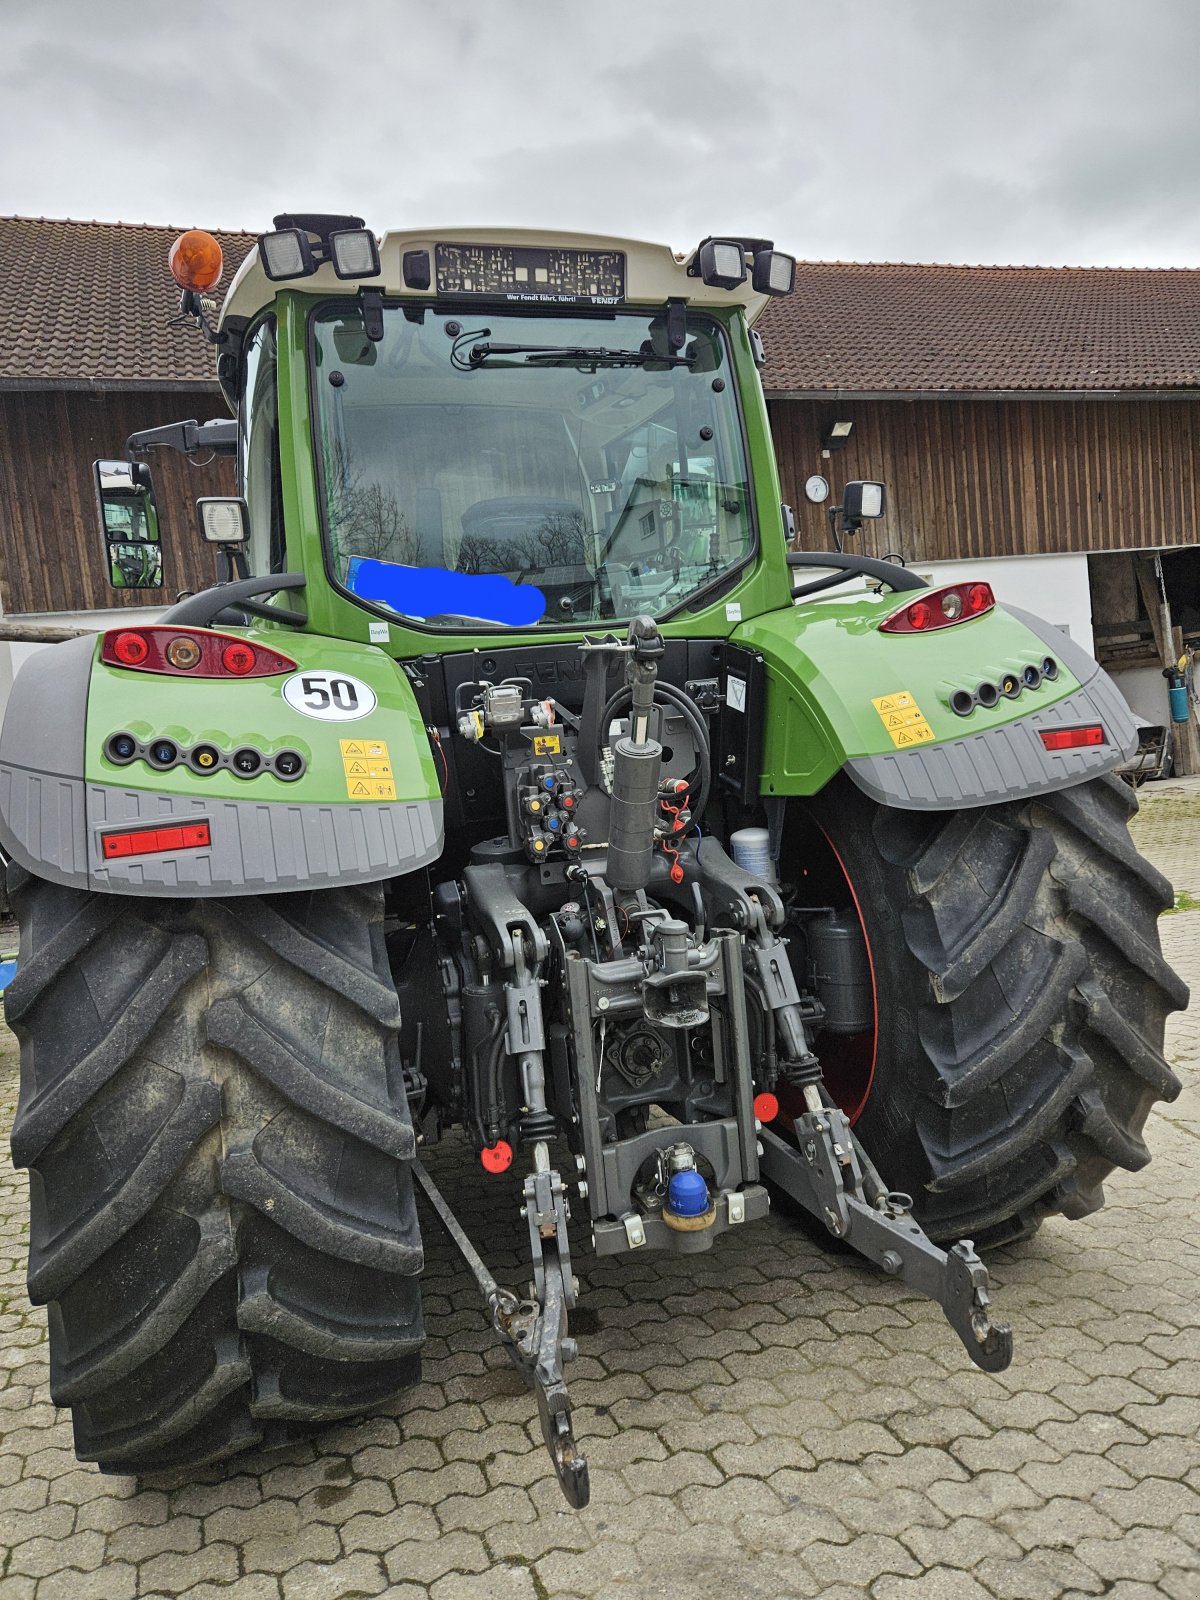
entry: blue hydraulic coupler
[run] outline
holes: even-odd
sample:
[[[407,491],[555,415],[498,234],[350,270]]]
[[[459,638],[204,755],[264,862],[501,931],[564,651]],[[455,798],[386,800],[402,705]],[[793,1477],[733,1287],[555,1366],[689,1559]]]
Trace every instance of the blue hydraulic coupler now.
[[[699,1172],[693,1168],[676,1172],[670,1177],[665,1208],[680,1217],[695,1217],[704,1215],[709,1210],[710,1200],[707,1184]]]

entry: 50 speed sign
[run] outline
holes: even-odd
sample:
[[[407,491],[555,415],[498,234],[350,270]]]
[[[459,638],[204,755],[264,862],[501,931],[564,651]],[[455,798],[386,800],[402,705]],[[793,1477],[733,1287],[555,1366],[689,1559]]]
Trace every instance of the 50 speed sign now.
[[[321,671],[302,671],[288,678],[282,686],[283,697],[290,708],[307,717],[328,722],[346,722],[362,718],[376,708],[377,698],[373,690],[363,681],[344,673]]]

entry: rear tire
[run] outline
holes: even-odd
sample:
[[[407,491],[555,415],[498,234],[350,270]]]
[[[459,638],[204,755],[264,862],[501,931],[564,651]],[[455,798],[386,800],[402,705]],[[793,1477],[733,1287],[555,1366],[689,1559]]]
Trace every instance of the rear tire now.
[[[237,900],[169,900],[90,894],[59,887],[14,869],[9,886],[21,929],[20,967],[6,994],[6,1017],[21,1041],[21,1097],[12,1139],[14,1163],[31,1168],[30,1298],[49,1307],[52,1397],[72,1409],[77,1454],[107,1470],[135,1474],[194,1467],[246,1449],[284,1444],[322,1423],[373,1407],[418,1380],[422,1328],[418,1278],[422,1254],[409,1165],[415,1149],[397,1042],[399,1007],[384,953],[381,886]]]
[[[834,849],[855,899],[871,952],[876,1000],[875,1065],[856,1128],[889,1187],[913,1194],[916,1214],[933,1238],[999,1243],[1032,1233],[1048,1213],[1080,1218],[1104,1204],[1103,1181],[1117,1166],[1135,1171],[1150,1159],[1141,1133],[1152,1103],[1175,1098],[1181,1085],[1163,1056],[1165,1017],[1188,1003],[1188,989],[1162,959],[1157,916],[1173,902],[1169,884],[1135,849],[1126,826],[1137,805],[1131,788],[1108,777],[1024,801],[941,814],[894,810],[877,806],[843,777],[803,807]],[[838,1041],[817,1039],[816,1052],[838,1048]]]

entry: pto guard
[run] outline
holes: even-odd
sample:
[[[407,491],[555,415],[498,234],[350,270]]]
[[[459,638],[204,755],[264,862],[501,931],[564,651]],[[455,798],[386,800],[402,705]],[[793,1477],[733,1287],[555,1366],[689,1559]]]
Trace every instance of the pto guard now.
[[[16,676],[0,736],[0,844],[18,864],[57,884],[112,893],[187,897],[267,893],[383,880],[421,867],[439,856],[443,842],[442,801],[428,738],[407,681],[386,653],[366,644],[274,630],[238,630],[240,636],[295,660],[295,673],[249,678],[195,678],[127,670],[100,662],[98,636],[83,637],[37,652]],[[109,741],[118,732],[131,735],[139,753],[125,764],[110,759]],[[271,765],[284,751],[300,755],[300,775],[288,782]],[[188,752],[205,745],[219,754],[214,771],[193,770]],[[164,768],[153,763],[152,747],[162,740],[174,747],[180,758]],[[231,759],[246,750],[262,758],[255,773],[241,776]]]
[[[764,658],[766,697],[763,796],[815,794],[841,769],[873,800],[893,808],[940,810],[986,806],[1061,789],[1114,770],[1137,748],[1137,723],[1116,686],[1096,661],[1062,630],[1018,608],[1003,606],[988,614],[926,635],[881,633],[877,625],[911,594],[826,599],[754,619],[736,631],[735,640]],[[951,709],[954,695],[1042,662],[1049,655],[1057,665],[1057,675],[989,707],[977,703],[966,717]],[[1041,732],[1098,724],[1103,728],[1103,744],[1049,751]]]

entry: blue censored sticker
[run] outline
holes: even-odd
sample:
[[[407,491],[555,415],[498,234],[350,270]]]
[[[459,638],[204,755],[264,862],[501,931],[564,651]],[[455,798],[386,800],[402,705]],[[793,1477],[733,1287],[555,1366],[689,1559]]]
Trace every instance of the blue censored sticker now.
[[[547,607],[546,597],[536,586],[516,584],[504,574],[468,574],[435,567],[415,567],[362,557],[352,557],[348,565],[347,586],[358,597],[384,605],[398,614],[420,620],[451,616],[515,626],[531,625],[542,619]]]

